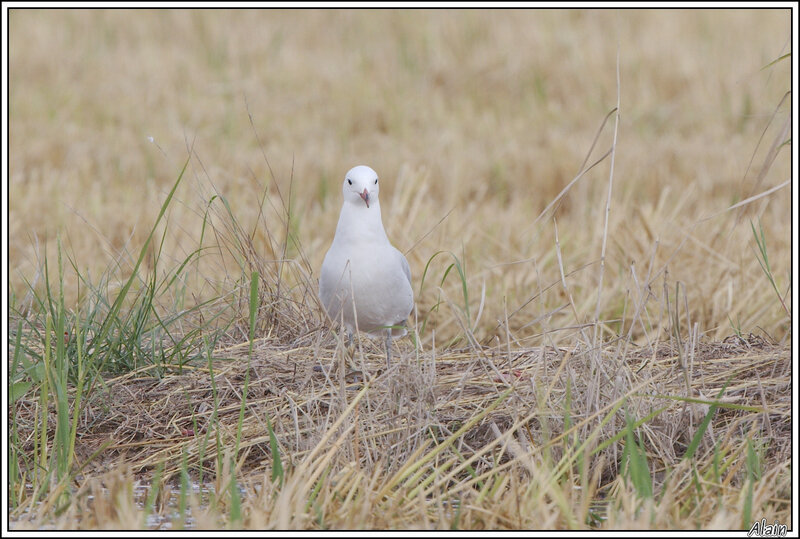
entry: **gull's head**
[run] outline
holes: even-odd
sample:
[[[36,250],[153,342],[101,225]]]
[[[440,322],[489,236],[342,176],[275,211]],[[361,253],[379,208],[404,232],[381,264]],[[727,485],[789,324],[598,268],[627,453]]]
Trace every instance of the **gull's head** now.
[[[368,208],[377,201],[379,192],[378,174],[371,168],[367,166],[361,165],[348,170],[343,183],[343,193],[345,202],[361,204]]]

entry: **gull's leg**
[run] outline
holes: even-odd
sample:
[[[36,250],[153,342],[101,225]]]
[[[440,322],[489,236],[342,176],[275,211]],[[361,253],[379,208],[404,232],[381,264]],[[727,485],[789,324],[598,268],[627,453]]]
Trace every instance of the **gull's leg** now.
[[[356,352],[357,344],[354,339],[354,331],[348,328],[347,331],[348,338],[347,343],[346,350],[349,368],[353,371],[360,371],[360,369],[356,366],[355,361]]]
[[[347,331],[348,338],[347,342],[346,351],[351,361],[355,357],[355,345],[353,335],[353,331],[349,329]]]
[[[392,333],[392,329],[387,329],[387,335],[385,343],[386,343],[387,363],[387,369],[391,367],[391,363],[392,351],[391,347]]]

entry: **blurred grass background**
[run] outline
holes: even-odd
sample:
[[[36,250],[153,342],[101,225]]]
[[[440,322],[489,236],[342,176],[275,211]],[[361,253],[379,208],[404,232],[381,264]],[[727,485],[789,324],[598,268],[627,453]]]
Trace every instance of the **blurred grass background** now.
[[[280,203],[263,151],[285,198],[291,183],[292,227],[316,272],[336,230],[343,173],[356,164],[370,164],[382,178],[382,204],[388,236],[409,257],[417,293],[425,265],[439,249],[464,257],[474,314],[485,289],[485,305],[474,334],[490,340],[499,320],[518,309],[508,324],[521,344],[538,344],[544,332],[590,321],[595,309],[609,167],[608,158],[574,185],[555,210],[564,269],[578,313],[567,309],[556,255],[553,214],[534,221],[580,169],[604,116],[616,105],[616,55],[619,50],[621,99],[601,320],[622,319],[630,289],[650,272],[655,297],[664,283],[684,282],[691,316],[708,338],[719,339],[735,331],[763,331],[777,341],[789,337],[790,322],[758,263],[750,221],[763,226],[772,269],[782,294],[791,283],[791,205],[788,186],[737,211],[721,212],[729,206],[791,179],[790,144],[765,163],[771,147],[784,143],[783,127],[789,120],[790,60],[772,62],[790,52],[790,10],[46,10],[12,9],[9,14],[9,241],[10,291],[20,299],[36,279],[44,255],[54,256],[57,234],[81,271],[97,276],[120,252],[137,252],[191,148],[189,172],[169,213],[165,256],[177,262],[198,245],[204,208],[215,188],[226,196],[237,218],[252,227],[259,221],[258,197],[268,185],[267,209]],[[190,292],[198,297],[220,292],[208,284],[225,277],[225,265],[209,263]],[[604,128],[590,162],[611,147],[613,121]],[[432,285],[416,297],[422,313],[438,301]],[[453,319],[433,314],[444,337],[459,332]],[[454,279],[443,284],[444,295],[457,303],[461,284]],[[262,229],[255,240],[267,260],[281,255],[270,252]],[[66,275],[69,302],[79,296],[77,279]],[[431,269],[438,285],[445,266]],[[280,228],[279,214],[267,220]]]

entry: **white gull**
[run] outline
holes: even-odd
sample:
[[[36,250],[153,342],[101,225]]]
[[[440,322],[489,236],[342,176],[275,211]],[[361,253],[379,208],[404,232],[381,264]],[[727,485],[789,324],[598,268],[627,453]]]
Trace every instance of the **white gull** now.
[[[334,322],[342,321],[347,329],[350,342],[354,331],[362,331],[374,336],[386,335],[387,366],[391,365],[391,338],[407,335],[406,323],[414,304],[409,265],[404,255],[391,244],[383,227],[379,199],[379,183],[377,173],[367,165],[353,167],[346,175],[342,187],[344,200],[332,245],[325,256],[321,269],[319,285],[319,297],[328,314]]]

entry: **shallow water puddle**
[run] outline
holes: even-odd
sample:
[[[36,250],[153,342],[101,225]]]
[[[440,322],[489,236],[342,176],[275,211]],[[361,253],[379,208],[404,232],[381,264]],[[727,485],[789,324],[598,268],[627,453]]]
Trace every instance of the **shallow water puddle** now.
[[[185,507],[181,517],[181,499],[180,484],[168,484],[169,494],[165,510],[159,511],[151,509],[145,520],[147,530],[195,529],[197,523],[192,511],[196,509],[205,510],[216,494],[214,485],[210,483],[199,484],[192,482],[190,488],[195,500],[194,505],[190,505],[188,500],[184,500]],[[137,508],[141,511],[145,511],[151,491],[149,483],[141,481],[134,481],[132,490],[133,500]],[[29,510],[25,510],[18,517],[9,519],[9,530],[27,528],[29,522],[38,517]],[[39,530],[69,529],[71,525],[59,519],[57,523],[50,522],[39,526]],[[86,498],[91,508],[95,505],[95,494],[88,494]],[[104,487],[100,490],[105,495],[111,496],[110,490]],[[72,523],[75,529],[81,529],[81,522]],[[246,496],[246,492],[240,485],[239,490],[242,497]],[[40,507],[42,502],[37,502],[36,507]],[[31,491],[33,486],[27,485]]]

